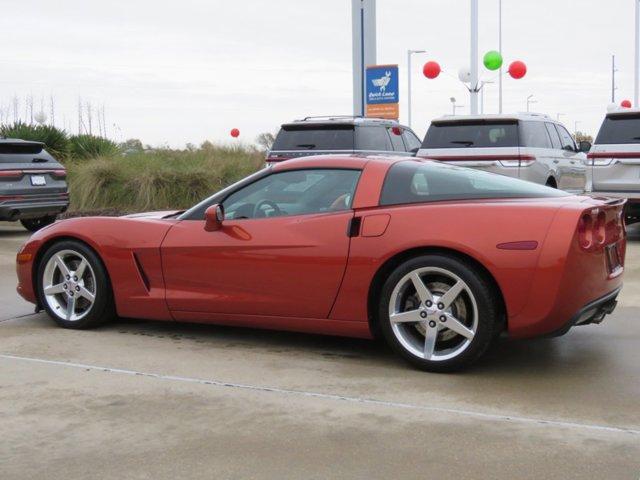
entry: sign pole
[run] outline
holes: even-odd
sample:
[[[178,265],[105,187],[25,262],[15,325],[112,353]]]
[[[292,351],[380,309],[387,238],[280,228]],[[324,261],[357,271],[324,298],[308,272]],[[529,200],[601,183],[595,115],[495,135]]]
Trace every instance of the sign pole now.
[[[365,116],[365,69],[367,65],[376,65],[376,0],[352,0],[352,62],[353,84],[353,114],[356,116]]]
[[[634,0],[635,6],[635,49],[634,76],[634,107],[638,108],[640,97],[639,79],[640,71],[640,0]]]

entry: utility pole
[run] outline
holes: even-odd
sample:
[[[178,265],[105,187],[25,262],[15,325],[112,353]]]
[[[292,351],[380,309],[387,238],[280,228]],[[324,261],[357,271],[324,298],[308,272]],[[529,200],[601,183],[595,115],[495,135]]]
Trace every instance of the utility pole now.
[[[498,49],[501,56],[502,56],[502,0],[499,0],[498,4],[499,6],[499,26],[498,30],[499,34],[499,40]],[[501,114],[503,111],[503,88],[502,79],[503,69],[501,64],[499,71],[499,113]]]
[[[352,0],[352,60],[353,82],[353,114],[357,116],[364,116],[366,103],[364,98],[366,89],[365,85],[366,79],[366,66],[376,64],[376,0]]]
[[[470,70],[471,74],[470,85],[470,112],[473,116],[478,114],[478,33],[478,0],[470,0],[471,13],[470,32]]]
[[[408,101],[407,110],[407,119],[408,117],[407,125],[411,128],[411,110],[412,106],[411,101],[411,91],[412,93],[411,84],[411,68],[412,64],[411,59],[412,54],[421,53],[425,53],[425,50],[414,50],[408,49],[407,52],[407,97]]]
[[[611,102],[615,104],[615,92],[616,88],[615,79],[615,74],[617,70],[615,67],[615,55],[612,55],[611,76],[612,81],[611,86]]]

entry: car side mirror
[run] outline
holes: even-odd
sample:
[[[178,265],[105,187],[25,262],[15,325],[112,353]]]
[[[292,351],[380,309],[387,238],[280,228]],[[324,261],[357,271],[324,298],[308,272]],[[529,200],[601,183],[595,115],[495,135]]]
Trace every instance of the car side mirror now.
[[[224,210],[221,204],[214,204],[207,208],[205,212],[205,225],[204,229],[209,232],[216,231],[221,229],[223,225],[224,215]]]
[[[584,141],[579,141],[579,145],[578,149],[580,152],[587,153],[590,151],[592,145],[591,142],[582,140]]]

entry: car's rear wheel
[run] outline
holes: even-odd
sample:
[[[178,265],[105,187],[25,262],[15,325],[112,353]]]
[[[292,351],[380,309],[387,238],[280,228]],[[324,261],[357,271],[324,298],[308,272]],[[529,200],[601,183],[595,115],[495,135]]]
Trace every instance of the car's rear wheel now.
[[[112,292],[107,273],[99,257],[86,245],[78,241],[66,240],[54,244],[45,252],[38,266],[37,286],[40,303],[57,324],[66,328],[84,329],[96,326],[115,317],[115,309]]]
[[[499,324],[498,305],[491,284],[483,274],[454,256],[424,255],[408,260],[395,269],[385,283],[382,290],[378,314],[381,329],[388,344],[410,363],[424,370],[442,372],[457,370],[473,363],[484,353],[494,337]]]
[[[23,226],[23,227],[32,232],[36,232],[42,228],[55,222],[57,216],[53,215],[48,215],[50,216],[45,216],[37,218],[21,219],[20,222]]]

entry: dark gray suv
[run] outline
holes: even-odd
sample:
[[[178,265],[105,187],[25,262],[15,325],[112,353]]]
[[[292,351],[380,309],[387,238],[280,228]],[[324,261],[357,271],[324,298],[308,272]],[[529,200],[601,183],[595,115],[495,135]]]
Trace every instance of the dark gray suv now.
[[[0,139],[0,221],[20,221],[24,227],[31,231],[35,231],[55,221],[57,215],[65,211],[69,205],[69,197],[66,179],[66,171],[62,165],[44,149],[44,144],[37,142],[14,139]]]
[[[267,164],[270,164],[302,156],[326,154],[361,154],[368,155],[375,154],[411,156],[420,149],[421,141],[409,127],[404,126],[393,120],[348,116],[330,116],[328,117],[307,117],[303,119],[282,125],[271,149],[267,155]]]

